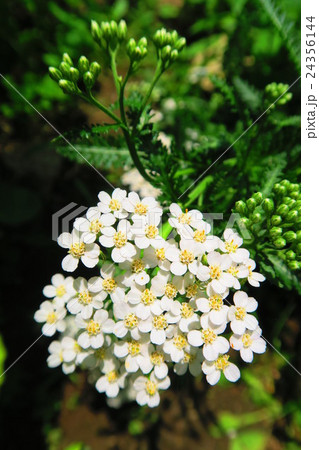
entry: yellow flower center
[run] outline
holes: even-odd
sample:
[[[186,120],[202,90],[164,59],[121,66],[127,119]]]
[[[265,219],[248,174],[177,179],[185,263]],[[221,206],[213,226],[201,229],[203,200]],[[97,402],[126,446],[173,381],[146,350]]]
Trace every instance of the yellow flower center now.
[[[80,353],[82,350],[82,349],[78,343],[76,342],[75,341],[73,348],[76,353]]]
[[[148,289],[145,289],[142,294],[141,296],[141,300],[143,304],[148,305],[152,304],[155,300],[156,296]]]
[[[132,272],[135,273],[139,273],[143,271],[145,267],[145,265],[141,259],[135,259],[132,261],[131,268]]]
[[[145,233],[146,237],[150,239],[154,239],[158,234],[158,228],[156,226],[152,225],[148,225],[145,229]]]
[[[135,356],[139,354],[140,353],[141,345],[139,342],[135,341],[132,341],[128,343],[128,352],[133,356]]]
[[[193,262],[195,258],[193,253],[187,250],[182,250],[180,254],[180,259],[181,263],[185,264],[189,264]]]
[[[107,379],[109,383],[113,383],[117,381],[118,377],[118,375],[116,371],[114,370],[106,374]]]
[[[197,295],[198,288],[197,284],[194,283],[194,284],[187,287],[186,292],[186,296],[187,298],[191,298],[195,297],[196,293]]]
[[[149,379],[146,383],[146,392],[151,396],[155,395],[155,394],[157,391],[157,384],[150,380]]]
[[[196,230],[194,233],[194,239],[196,242],[203,243],[206,241],[206,235],[204,230]]]
[[[127,238],[125,234],[121,231],[119,231],[115,233],[113,237],[114,243],[117,248],[121,248],[122,247],[126,244],[127,240]]]
[[[56,322],[57,320],[57,316],[55,312],[50,312],[47,316],[47,323],[52,324]]]
[[[162,262],[165,258],[165,249],[163,248],[158,248],[160,249],[156,249],[156,251],[155,251],[157,259],[161,260]]]
[[[90,224],[90,229],[89,227],[90,232],[97,234],[99,233],[101,228],[102,228],[103,224],[97,219],[95,220],[93,220]]]
[[[90,295],[88,290],[83,290],[85,291],[82,291],[77,294],[78,300],[80,304],[87,305],[91,303],[92,301],[92,297]]]
[[[167,297],[172,299],[176,297],[177,293],[178,292],[176,287],[171,283],[167,283],[165,289],[165,294]]]
[[[233,238],[231,241],[225,242],[225,248],[227,252],[232,253],[236,252],[236,251],[238,247],[238,245],[234,243],[234,242]]]
[[[178,221],[183,224],[188,224],[188,226],[191,222],[191,217],[188,213],[186,209],[186,213],[183,213],[178,217]]]
[[[184,351],[184,357],[182,361],[184,363],[191,363],[195,358],[195,356],[190,354],[190,353]]]
[[[182,335],[178,335],[173,338],[173,342],[176,348],[180,350],[184,349],[187,345],[187,341],[185,337]]]
[[[101,328],[99,323],[91,319],[86,328],[89,335],[91,336],[99,334],[101,332]]]
[[[245,333],[242,337],[242,341],[245,348],[251,347],[252,343],[251,335],[247,333]]]
[[[230,363],[228,362],[229,356],[230,355],[223,355],[219,357],[218,357],[214,364],[217,370],[224,370]]]
[[[237,320],[242,320],[244,319],[246,315],[246,311],[245,308],[241,307],[236,307],[236,309],[235,316]]]
[[[164,355],[163,353],[158,351],[154,351],[153,353],[152,351],[150,358],[153,365],[161,365],[164,361]]]
[[[130,313],[125,317],[124,322],[125,327],[131,329],[137,326],[138,324],[138,320],[137,316],[133,313]]]
[[[216,338],[217,336],[214,332],[213,330],[209,329],[203,329],[202,332],[202,338],[205,344],[212,344]]]
[[[72,256],[76,258],[80,258],[84,255],[85,251],[85,245],[82,241],[81,243],[76,243],[72,244],[69,250],[69,252]]]
[[[115,199],[111,199],[110,204],[109,202],[109,207],[111,211],[119,211],[121,209],[121,205],[119,201]]]
[[[210,275],[211,279],[219,279],[222,273],[220,266],[216,265],[217,266],[210,266]]]
[[[238,276],[237,275],[239,271],[239,269],[235,266],[230,266],[228,270],[226,271],[229,273],[234,276]]]
[[[117,285],[116,281],[111,277],[107,278],[105,278],[102,282],[103,289],[107,291],[109,293],[111,293],[116,289]]]
[[[66,292],[65,286],[62,284],[60,285],[56,288],[56,296],[58,297],[62,297]]]
[[[136,204],[134,212],[139,215],[144,215],[146,214],[148,210],[148,206],[146,205],[141,202],[140,202]]]
[[[189,304],[190,303],[183,302],[181,306],[181,316],[184,318],[189,318],[194,314],[194,310],[193,309]]]
[[[220,295],[216,294],[215,295],[209,298],[209,304],[211,309],[213,310],[220,311],[223,305],[223,301]]]
[[[158,316],[155,316],[153,319],[153,327],[158,330],[162,330],[166,328],[167,328],[167,321],[163,314]]]
[[[251,277],[252,275],[252,268],[251,270],[252,266],[250,265],[247,267],[249,272],[248,277]]]

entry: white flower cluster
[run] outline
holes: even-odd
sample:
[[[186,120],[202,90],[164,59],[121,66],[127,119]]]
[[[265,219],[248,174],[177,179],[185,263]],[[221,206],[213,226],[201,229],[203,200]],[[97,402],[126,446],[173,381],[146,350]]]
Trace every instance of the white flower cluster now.
[[[86,267],[100,269],[100,274],[89,279],[68,277],[58,274],[52,277],[52,284],[44,288],[43,293],[49,300],[44,301],[35,315],[35,320],[44,324],[42,330],[44,335],[51,336],[57,331],[61,333],[61,339],[50,343],[48,365],[53,368],[62,365],[63,373],[72,373],[78,365],[90,370],[90,378],[95,384],[97,390],[106,394],[109,403],[115,406],[127,400],[135,399],[139,405],[157,406],[160,400],[159,390],[170,387],[169,368],[179,375],[185,374],[187,370],[194,376],[204,373],[209,384],[217,384],[222,372],[229,381],[235,382],[240,376],[240,370],[229,359],[229,348],[239,351],[244,362],[252,362],[254,353],[263,353],[266,347],[256,317],[252,314],[257,308],[257,301],[240,289],[246,281],[255,287],[265,278],[254,270],[255,262],[249,258],[249,252],[241,247],[243,239],[231,229],[226,229],[222,240],[210,233],[211,228],[198,210],[184,211],[176,204],[171,204],[169,222],[160,228],[163,210],[153,197],[139,198],[137,193],[117,189],[110,195],[100,191],[98,205],[88,210],[85,218],[76,218],[72,233],[62,233],[58,239],[59,246],[69,250],[62,262],[62,269],[72,273],[81,261]]]

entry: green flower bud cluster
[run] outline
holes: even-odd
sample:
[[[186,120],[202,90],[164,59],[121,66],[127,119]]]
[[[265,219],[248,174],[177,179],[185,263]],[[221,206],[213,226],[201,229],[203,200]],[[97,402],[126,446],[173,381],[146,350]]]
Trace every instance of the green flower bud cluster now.
[[[274,82],[269,84],[265,87],[265,102],[266,106],[268,106],[272,104],[271,109],[275,108],[276,105],[284,105],[289,102],[292,98],[292,93],[288,92],[289,86],[288,84],[278,83]],[[273,104],[276,100],[276,104],[272,105]]]
[[[262,192],[257,192],[245,202],[241,200],[235,204],[235,211],[241,215],[241,224],[247,228],[260,242],[263,246],[278,249],[280,256],[286,263],[291,270],[300,270],[301,241],[301,203],[300,184],[291,182],[287,180],[282,180],[281,182],[274,185],[271,197],[264,198]]]
[[[180,52],[182,51],[186,44],[186,39],[179,36],[176,30],[169,32],[163,27],[155,32],[153,39],[153,41],[157,49],[158,57],[161,62],[164,69],[168,68],[178,57]]]
[[[130,39],[127,44],[126,50],[131,62],[132,71],[134,72],[138,68],[140,63],[146,56],[148,52],[147,46],[148,44],[146,37],[142,37],[138,42],[133,38]]]
[[[109,22],[101,22],[99,25],[96,21],[92,20],[91,23],[91,33],[94,40],[104,49],[109,48],[114,51],[120,43],[126,39],[127,31],[127,26],[125,20],[120,20],[118,23],[113,20]]]
[[[100,65],[95,61],[90,64],[89,60],[85,56],[81,56],[76,67],[74,67],[73,61],[67,53],[64,53],[60,64],[58,68],[53,67],[49,67],[49,74],[52,79],[57,82],[62,90],[67,94],[81,94],[81,90],[78,85],[79,82],[83,81],[84,85],[89,92],[94,85],[98,76],[101,71]]]

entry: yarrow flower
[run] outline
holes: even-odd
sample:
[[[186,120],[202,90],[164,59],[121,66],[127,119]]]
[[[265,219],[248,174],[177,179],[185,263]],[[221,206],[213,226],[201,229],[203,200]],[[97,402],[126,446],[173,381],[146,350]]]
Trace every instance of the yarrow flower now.
[[[81,260],[89,275],[73,277],[55,274],[42,292],[46,298],[33,318],[42,325],[42,333],[50,337],[59,332],[61,337],[49,344],[48,367],[61,367],[64,374],[72,373],[77,367],[90,371],[89,379],[100,393],[104,394],[110,406],[135,399],[139,405],[157,406],[160,401],[160,392],[169,388],[171,374],[182,377],[188,370],[194,377],[204,373],[209,385],[215,385],[222,375],[232,383],[240,379],[240,370],[229,358],[238,355],[244,362],[251,363],[255,354],[265,353],[266,346],[255,312],[259,303],[244,291],[245,282],[256,288],[266,278],[255,270],[256,265],[243,245],[243,239],[232,229],[226,229],[221,239],[211,233],[211,228],[199,210],[184,210],[177,204],[169,205],[170,215],[167,225],[161,226],[163,209],[153,197],[142,198],[134,192],[128,192],[118,188],[111,193],[99,192],[97,204],[87,211],[86,216],[75,219],[73,231],[59,235],[58,244],[68,252],[62,260],[62,268],[67,272],[75,272]]]

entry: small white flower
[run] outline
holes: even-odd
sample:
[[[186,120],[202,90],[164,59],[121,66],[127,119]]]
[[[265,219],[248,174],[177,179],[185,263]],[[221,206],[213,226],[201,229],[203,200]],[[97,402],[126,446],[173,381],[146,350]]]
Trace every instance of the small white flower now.
[[[45,301],[40,305],[40,309],[35,312],[34,318],[36,322],[41,323],[45,322],[42,328],[42,333],[47,336],[53,336],[57,331],[62,332],[65,330],[66,325],[64,319],[66,315],[66,309],[62,306],[58,306],[50,301]]]
[[[220,239],[212,235],[207,235],[210,231],[211,227],[207,222],[203,222],[203,224],[198,226],[198,228],[194,230],[189,225],[185,225],[180,231],[181,239],[187,243],[191,241],[195,251],[195,255],[201,255],[205,253],[208,253],[218,248],[220,243]],[[187,247],[187,245],[184,246]]]
[[[244,262],[244,264],[248,270],[248,280],[249,284],[255,287],[259,287],[261,282],[265,281],[265,277],[261,274],[257,272],[254,272],[255,267],[256,269],[256,264],[254,260],[250,259],[249,259]]]
[[[82,233],[83,233],[83,242],[88,243],[92,243],[96,240],[97,236],[101,233],[104,227],[108,227],[114,224],[116,220],[113,214],[110,213],[101,215],[101,212],[95,207],[91,207],[93,208],[89,208],[86,214],[86,218],[82,217],[76,218],[74,224],[74,228]]]
[[[80,314],[83,319],[88,319],[92,316],[94,308],[97,310],[103,308],[103,301],[106,297],[106,292],[102,291],[98,292],[93,292],[88,288],[88,284],[92,284],[92,280],[89,280],[89,282],[82,277],[78,277],[74,282],[73,287],[74,285],[75,294],[71,298],[67,304],[67,308],[71,314]]]
[[[102,346],[97,349],[93,349],[89,348],[86,352],[84,358],[82,358],[81,363],[83,362],[83,367],[91,370],[95,368],[103,369],[104,364],[105,360],[109,358],[110,353],[112,353],[110,346],[112,341],[110,335],[104,335],[104,342]]]
[[[132,232],[134,235],[134,241],[136,246],[141,249],[147,249],[150,245],[155,246],[158,240],[162,243],[163,239],[159,234],[159,230],[158,226],[161,220],[161,214],[147,213],[147,215],[139,217],[134,220],[134,224],[132,226]]]
[[[76,359],[77,354],[75,348],[76,341],[70,337],[65,337],[60,341],[54,341],[50,344],[48,349],[50,354],[47,360],[48,365],[51,369],[57,367],[62,364],[62,371],[67,374],[74,372],[75,368],[74,360]]]
[[[184,351],[184,356],[182,360],[174,365],[174,372],[179,375],[184,375],[187,371],[188,368],[190,373],[196,378],[202,372],[201,366],[203,359],[202,352],[195,348],[191,346],[189,351]]]
[[[169,311],[174,315],[178,315],[180,310],[180,306],[178,301],[174,301],[178,294],[180,292],[184,289],[183,282],[183,277],[177,276],[172,277],[170,273],[168,272],[159,271],[157,275],[152,279],[151,288],[155,295],[159,297],[162,297],[160,302],[162,310]]]
[[[104,365],[102,371],[103,375],[98,379],[95,386],[98,392],[105,392],[106,396],[112,398],[116,397],[119,393],[120,389],[124,388],[126,373],[127,372],[119,370],[119,364],[117,360],[110,355],[104,362]]]
[[[257,301],[253,297],[249,297],[244,291],[237,291],[234,295],[233,299],[235,306],[233,304],[229,309],[228,314],[228,318],[230,321],[230,326],[233,332],[240,335],[244,334],[246,328],[249,330],[255,330],[258,325],[258,321],[252,314],[247,314],[256,310],[258,305]]]
[[[97,195],[100,201],[98,204],[98,209],[103,213],[113,213],[115,218],[121,219],[125,219],[128,215],[127,211],[123,210],[123,202],[126,197],[126,191],[118,188],[113,191],[112,196],[103,191],[102,191]]]
[[[209,283],[212,287],[215,292],[221,294],[228,290],[228,289],[234,285],[235,278],[231,274],[227,272],[232,263],[231,258],[227,255],[222,255],[219,253],[214,251],[207,254],[207,261],[210,266],[202,266],[196,273],[197,277],[202,281],[210,279]]]
[[[224,232],[223,236],[226,242],[220,241],[220,248],[224,253],[228,253],[233,261],[237,263],[241,263],[249,258],[249,251],[245,249],[239,248],[243,244],[243,239],[235,232],[231,229],[227,228]]]
[[[217,358],[216,361],[208,362],[210,361],[203,361],[202,368],[203,372],[206,376],[207,381],[210,385],[214,385],[219,381],[222,371],[225,377],[228,381],[235,382],[240,378],[240,372],[238,368],[235,364],[229,362],[229,355],[222,355]]]
[[[263,354],[266,350],[266,344],[265,340],[261,336],[261,330],[259,327],[253,331],[248,331],[244,334],[240,336],[235,334],[231,336],[230,340],[230,344],[233,349],[240,351],[241,358],[247,363],[251,363],[253,360],[253,353]]]
[[[163,346],[164,352],[170,355],[172,361],[176,363],[180,362],[185,356],[185,352],[190,351],[190,347],[187,341],[187,337],[183,334],[179,332],[178,332],[170,339],[166,340]]]
[[[194,299],[193,299],[188,302],[181,302],[183,303],[176,302],[177,304],[174,308],[173,312],[169,311],[166,316],[168,323],[177,323],[180,330],[184,333],[186,333],[193,329],[198,328],[197,326],[199,323],[199,315],[195,313],[196,307],[196,303]],[[178,308],[178,312],[176,315],[176,306]]]
[[[78,342],[81,347],[85,349],[91,347],[95,349],[101,347],[104,343],[104,333],[112,333],[114,326],[114,321],[108,317],[108,311],[102,310],[97,310],[94,314],[93,318],[85,320],[79,315],[76,316],[76,323],[80,329],[85,329],[78,338]]]
[[[125,295],[125,292],[121,277],[115,277],[114,273],[115,273],[115,264],[105,263],[102,267],[100,271],[101,277],[93,277],[89,280],[88,285],[89,290],[94,293],[104,293],[105,294],[104,298],[111,297],[112,302],[116,302],[124,299]]]
[[[147,261],[145,257],[141,258],[142,257],[135,257],[121,263],[119,265],[120,268],[125,270],[122,281],[125,286],[130,287],[135,283],[141,286],[145,286],[149,282],[150,278],[145,269],[152,267],[152,268],[157,265],[150,265],[148,261]]]
[[[165,362],[165,355],[162,349],[162,346],[157,346],[156,350],[154,350],[154,346],[150,354],[150,360],[154,368],[154,372],[155,376],[159,379],[162,379],[166,377],[168,373],[168,367],[166,363]]]
[[[234,281],[233,288],[236,289],[240,289],[241,287],[241,283],[240,285],[239,279],[243,279],[248,277],[249,272],[247,268],[244,264],[238,264],[234,262],[233,262],[227,271],[230,274],[234,277]]]
[[[163,313],[163,309],[161,306],[161,301],[157,297],[152,288],[145,288],[138,286],[133,286],[127,294],[127,299],[128,303],[132,305],[136,305],[136,314],[140,319],[144,320],[148,318],[152,313],[155,315],[159,315]]]
[[[227,316],[229,308],[227,305],[224,305],[223,300],[227,295],[223,294],[217,294],[212,290],[211,286],[207,286],[209,298],[204,297],[200,297],[196,299],[196,304],[199,311],[209,315],[209,318],[212,324],[216,325],[220,325],[227,322]]]
[[[149,373],[152,369],[153,365],[150,360],[150,352],[152,348],[148,338],[144,336],[139,341],[131,340],[125,340],[119,341],[114,344],[114,355],[119,358],[125,358],[125,368],[128,373],[136,373],[139,369],[145,374]]]
[[[136,254],[136,249],[133,244],[127,241],[132,239],[132,235],[130,222],[127,220],[120,220],[116,230],[112,227],[106,227],[102,229],[102,236],[100,236],[99,240],[102,245],[107,248],[113,248],[111,255],[112,260],[117,263],[120,263],[132,257]]]
[[[161,238],[162,239],[157,239],[153,241],[152,245],[145,249],[143,257],[146,260],[150,267],[154,267],[158,266],[161,270],[165,271],[169,271],[171,263],[166,257],[166,252],[169,247],[177,248],[177,244],[174,239],[170,239],[167,241]]]
[[[140,221],[139,224],[140,226],[142,224],[141,220],[142,216],[152,218],[155,216],[157,217],[162,215],[162,210],[159,206],[157,201],[152,197],[147,197],[140,199],[139,195],[134,192],[130,192],[126,198],[123,203],[124,208],[130,213],[133,213],[132,218],[133,221]]]
[[[191,330],[188,334],[188,341],[191,345],[195,347],[199,347],[203,346],[203,354],[205,358],[209,361],[213,361],[217,358],[219,354],[225,354],[229,349],[229,343],[227,339],[221,336],[218,336],[218,334],[222,333],[225,329],[226,324],[217,327],[210,324],[208,316],[201,316],[201,322],[202,330]]]
[[[203,220],[203,216],[201,212],[197,210],[193,210],[189,211],[186,209],[184,213],[178,204],[172,203],[170,206],[170,210],[171,216],[169,220],[170,225],[175,228],[179,231],[185,227],[186,224],[194,228],[202,227],[204,224]]]
[[[169,377],[165,377],[164,379],[160,380],[156,377],[154,373],[152,372],[149,378],[142,376],[138,377],[134,382],[134,387],[137,392],[136,399],[137,403],[142,406],[147,404],[150,407],[155,407],[159,405],[160,401],[159,390],[166,390],[170,385],[170,381]]]
[[[161,345],[165,342],[167,335],[166,331],[168,327],[168,323],[165,314],[156,315],[152,314],[145,320],[141,321],[140,326],[140,331],[144,333],[150,333],[150,341],[154,344]]]
[[[123,301],[119,301],[114,304],[114,308],[113,310],[116,321],[113,332],[115,336],[119,338],[123,338],[129,333],[133,340],[138,340],[141,338],[140,328],[141,320],[137,317],[136,310],[136,306],[130,306],[127,302]]]
[[[196,246],[193,240],[188,241],[182,240],[180,242],[180,249],[175,248],[171,246],[166,252],[166,258],[172,262],[170,267],[170,271],[175,275],[183,276],[188,270],[195,275],[197,268],[195,257],[197,256],[196,251]]]
[[[69,249],[68,254],[62,261],[62,268],[67,272],[73,272],[78,266],[80,259],[86,267],[92,268],[97,265],[99,260],[100,248],[96,243],[86,244],[83,240],[82,233],[75,229],[70,233],[64,232],[59,236],[57,241],[59,245],[63,248]]]
[[[52,284],[44,287],[43,291],[43,295],[48,298],[54,298],[55,303],[60,306],[64,306],[65,303],[70,297],[74,292],[73,287],[73,282],[74,280],[72,276],[66,278],[61,274],[56,274],[52,276],[51,281]]]

